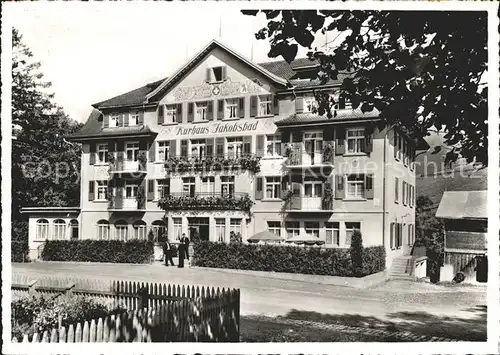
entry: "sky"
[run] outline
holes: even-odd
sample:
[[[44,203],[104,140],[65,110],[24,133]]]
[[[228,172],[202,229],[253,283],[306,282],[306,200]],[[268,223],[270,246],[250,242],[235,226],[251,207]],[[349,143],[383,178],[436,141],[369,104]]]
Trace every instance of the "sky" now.
[[[199,3],[185,3],[175,6],[170,3],[117,3],[79,4],[65,2],[61,3],[47,3],[42,6],[20,6],[13,8],[13,24],[23,36],[23,41],[32,51],[36,60],[40,61],[45,80],[52,82],[52,90],[55,94],[55,102],[76,121],[85,122],[92,109],[91,105],[170,75],[206,45],[211,39],[216,38],[246,57],[251,58],[253,45],[253,58],[257,63],[273,60],[266,56],[270,48],[267,40],[255,40],[254,34],[267,23],[264,15],[252,16],[243,15],[237,8],[212,4],[209,9]],[[313,45],[324,45],[325,37],[320,34]],[[298,57],[307,55],[307,48],[299,50]]]

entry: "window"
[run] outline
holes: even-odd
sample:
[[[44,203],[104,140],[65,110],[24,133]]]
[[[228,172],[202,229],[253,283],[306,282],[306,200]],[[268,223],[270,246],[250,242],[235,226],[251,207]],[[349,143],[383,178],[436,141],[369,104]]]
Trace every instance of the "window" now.
[[[232,158],[241,157],[243,152],[243,138],[241,137],[228,137],[227,140],[227,155]]]
[[[281,190],[280,183],[280,177],[265,177],[266,183],[266,187],[265,185],[266,191],[266,198],[271,199],[275,199],[280,198],[280,188]]]
[[[109,222],[105,220],[99,220],[97,223],[97,234],[98,240],[109,240],[110,238],[110,233]]]
[[[241,222],[242,224],[242,219],[236,218],[231,218],[230,221],[230,233],[233,232],[236,234],[240,233],[241,236],[242,234],[242,229]]]
[[[226,238],[225,237],[225,231],[226,227],[225,225],[226,223],[225,218],[217,218],[215,219],[216,223],[216,234],[217,242],[224,242]]]
[[[409,224],[408,225],[408,243],[409,245],[413,245],[414,242],[413,237],[412,229],[413,225]]]
[[[266,155],[269,156],[281,156],[281,136],[279,135],[267,135],[266,138],[267,142],[266,149]]]
[[[66,225],[64,221],[65,220],[58,219],[53,222],[54,226],[54,229],[53,240],[63,240],[65,239]]]
[[[135,198],[137,197],[138,189],[138,185],[133,183],[127,182],[125,182],[125,198]]]
[[[234,176],[221,176],[221,187],[222,195],[225,196],[233,196],[234,194]]]
[[[237,118],[238,116],[238,110],[239,100],[237,99],[227,99],[226,102],[225,118],[229,118],[227,119],[233,118]]]
[[[107,189],[108,191],[107,181],[96,181],[97,185],[97,200],[103,201],[107,200]]]
[[[147,228],[146,223],[143,221],[137,221],[133,223],[134,237],[136,239],[142,240],[146,240],[147,238],[147,232],[146,234]]]
[[[272,114],[272,96],[270,95],[262,95],[260,96],[259,97],[259,111],[258,115],[261,116],[267,116]]]
[[[315,97],[313,96],[306,96],[303,98],[304,100],[303,112],[313,112],[313,110],[317,107],[317,103]]]
[[[182,218],[173,218],[173,230],[174,228],[173,239],[176,241],[180,241],[180,240],[182,236]]]
[[[182,179],[183,183],[183,195],[188,196],[194,196],[195,194],[195,177],[187,177]]]
[[[323,184],[322,182],[312,181],[307,181],[305,182],[304,183],[304,193],[305,197],[322,197],[322,190]]]
[[[191,142],[191,156],[194,157],[202,158],[206,156],[206,140],[204,139],[192,139]]]
[[[353,234],[355,230],[360,230],[360,222],[347,222],[345,223],[346,231],[346,235],[345,246],[350,246],[352,237],[352,233]]]
[[[298,236],[300,233],[300,222],[296,221],[289,221],[285,223],[285,227],[287,235],[287,239]]]
[[[139,125],[139,113],[138,113],[135,112],[130,114],[129,122],[129,126],[135,126]]]
[[[219,82],[223,81],[223,67],[221,66],[217,67],[213,67],[212,70],[213,77],[213,82]]]
[[[364,133],[364,129],[348,129],[347,132],[347,143],[348,153],[359,153],[364,152],[364,144],[365,140]]]
[[[407,189],[406,185],[407,186],[405,181],[403,181],[402,184],[402,196],[403,204],[406,205],[407,205]]]
[[[213,176],[209,176],[211,177],[202,177],[201,180],[202,184],[201,185],[201,191],[203,194],[210,195],[214,194],[215,190],[215,180]]]
[[[154,242],[158,242],[159,238],[165,235],[167,230],[167,228],[165,222],[160,220],[157,220],[152,223],[151,229],[153,233],[154,237]]]
[[[177,121],[177,105],[167,105],[166,108],[166,123],[176,123]]]
[[[135,142],[133,143],[126,143],[126,159],[129,161],[138,161],[139,145],[139,143]]]
[[[319,222],[306,222],[304,223],[305,229],[305,233],[308,234],[312,235],[317,238],[319,239],[319,231],[320,227],[319,226]]]
[[[198,121],[203,121],[207,120],[208,107],[208,103],[206,102],[200,102],[195,104],[196,106],[196,111],[195,120]]]
[[[404,165],[407,166],[409,162],[408,147],[408,143],[406,139],[403,143],[403,157]]]
[[[128,237],[128,226],[126,221],[119,221],[115,223],[116,235],[116,239],[122,241],[126,241]]]
[[[36,239],[41,240],[47,240],[49,236],[49,224],[48,220],[44,219],[41,219],[37,221],[36,226],[37,224],[36,235]]]
[[[333,245],[338,246],[340,245],[339,222],[325,222],[325,226],[326,238],[325,243],[328,245]]]
[[[352,174],[347,176],[347,197],[350,198],[364,198],[365,194],[365,186],[364,175],[358,174]]]
[[[107,163],[108,161],[108,144],[98,144],[97,147],[97,155],[98,163]]]
[[[267,222],[268,226],[268,231],[278,236],[281,236],[281,222],[277,221],[269,221]]]
[[[119,115],[117,114],[111,114],[109,117],[109,127],[116,127],[120,126],[119,117]]]
[[[395,177],[395,202],[398,203],[399,203],[399,178]]]
[[[352,109],[352,103],[344,97],[340,96],[339,96],[335,98],[338,102],[334,105],[334,109],[339,110],[348,109]]]
[[[169,148],[170,150],[169,142],[167,141],[158,141],[157,144],[157,161],[162,162],[166,161],[166,160],[169,156]]]
[[[169,187],[170,183],[169,179],[159,179],[161,180],[156,180],[156,193],[155,200],[159,200],[167,196],[169,196],[168,195],[170,191]]]

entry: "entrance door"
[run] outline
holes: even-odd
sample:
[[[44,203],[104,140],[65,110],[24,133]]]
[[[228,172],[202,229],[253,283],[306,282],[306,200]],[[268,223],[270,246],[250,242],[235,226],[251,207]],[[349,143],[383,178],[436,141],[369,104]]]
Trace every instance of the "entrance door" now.
[[[72,220],[70,221],[71,235],[71,239],[73,240],[78,239],[79,235],[78,221],[76,220]]]
[[[196,239],[209,241],[209,218],[203,217],[192,217],[188,219],[188,225],[190,233],[190,240]]]

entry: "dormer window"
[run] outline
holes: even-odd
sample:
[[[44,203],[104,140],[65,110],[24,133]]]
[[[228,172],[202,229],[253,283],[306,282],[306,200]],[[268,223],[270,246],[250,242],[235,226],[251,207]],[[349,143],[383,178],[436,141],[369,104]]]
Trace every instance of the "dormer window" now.
[[[131,113],[129,120],[129,126],[135,126],[139,125],[139,113],[138,113],[134,112],[136,113]]]
[[[223,80],[223,71],[222,67],[215,67],[211,70],[213,70],[213,78],[215,82],[219,82]]]
[[[317,106],[317,104],[314,96],[306,96],[304,97],[303,106],[303,112],[313,112],[313,111]]]
[[[219,66],[215,67],[209,68],[207,70],[207,74],[206,81],[209,83],[215,83],[222,82],[227,79],[226,78],[226,67],[224,66]]]
[[[119,123],[120,116],[117,114],[111,114],[109,117],[109,127],[116,127],[120,126],[120,121]]]

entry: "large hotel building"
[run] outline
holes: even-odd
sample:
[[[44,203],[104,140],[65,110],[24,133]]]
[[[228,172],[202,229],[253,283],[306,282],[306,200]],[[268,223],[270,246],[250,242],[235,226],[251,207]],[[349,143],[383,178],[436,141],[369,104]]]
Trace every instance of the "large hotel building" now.
[[[415,179],[414,160],[416,149],[427,149],[425,141],[413,141],[396,127],[380,126],[377,112],[364,113],[340,99],[333,118],[314,114],[314,91],[322,90],[336,96],[341,82],[331,81],[323,85],[310,79],[319,65],[308,59],[298,59],[289,64],[283,61],[254,63],[214,39],[172,76],[93,105],[94,109],[83,128],[68,139],[83,145],[81,176],[81,206],[73,208],[23,208],[29,215],[29,241],[31,258],[36,259],[45,239],[117,239],[146,238],[151,229],[155,236],[166,231],[172,241],[195,228],[201,239],[228,242],[231,231],[241,233],[243,240],[266,229],[287,238],[301,234],[308,234],[325,241],[325,247],[349,247],[351,235],[356,228],[361,231],[364,246],[385,245],[388,268],[394,258],[409,254],[415,236]],[[157,203],[163,198],[164,203],[163,210]]]

